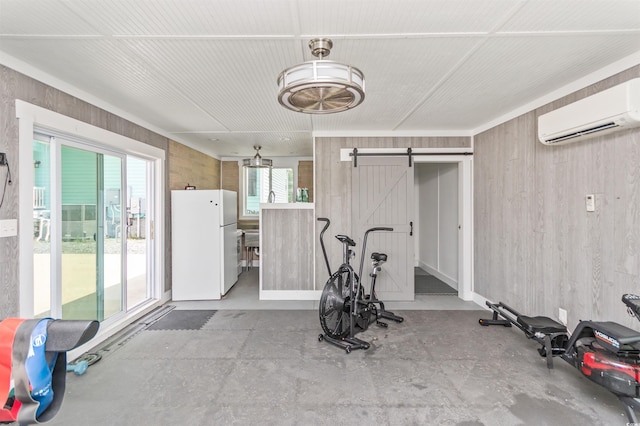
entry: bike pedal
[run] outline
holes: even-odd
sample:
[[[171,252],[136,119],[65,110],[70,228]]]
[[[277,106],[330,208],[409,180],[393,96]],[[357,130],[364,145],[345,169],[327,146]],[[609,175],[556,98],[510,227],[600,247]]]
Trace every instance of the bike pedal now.
[[[386,328],[388,327],[388,324],[384,322],[380,321],[376,321],[376,324],[381,327]]]

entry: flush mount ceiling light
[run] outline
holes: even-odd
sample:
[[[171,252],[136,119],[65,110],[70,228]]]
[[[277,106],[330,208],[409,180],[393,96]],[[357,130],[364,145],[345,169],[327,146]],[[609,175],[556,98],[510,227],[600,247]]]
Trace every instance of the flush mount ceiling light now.
[[[256,151],[255,157],[243,159],[243,166],[253,168],[265,168],[272,167],[272,159],[265,159],[261,157],[259,153],[261,146],[256,145],[254,148]]]
[[[365,99],[365,86],[364,75],[358,68],[324,59],[329,54],[333,44],[330,39],[319,38],[310,40],[309,45],[312,54],[319,59],[291,67],[281,72],[278,78],[279,93],[278,98],[280,104],[293,111],[312,114],[324,114],[340,112],[356,107]]]

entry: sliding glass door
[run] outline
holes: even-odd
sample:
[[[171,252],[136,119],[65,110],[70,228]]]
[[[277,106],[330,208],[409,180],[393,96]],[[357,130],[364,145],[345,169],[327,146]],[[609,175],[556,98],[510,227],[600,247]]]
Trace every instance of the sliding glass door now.
[[[152,264],[153,250],[148,250],[146,238],[150,224],[146,222],[147,202],[151,193],[148,161],[121,153],[107,150],[62,136],[36,133],[33,144],[34,168],[34,196],[33,207],[34,231],[34,315],[39,316],[51,316],[55,318],[108,320],[149,299],[151,293],[148,269]]]

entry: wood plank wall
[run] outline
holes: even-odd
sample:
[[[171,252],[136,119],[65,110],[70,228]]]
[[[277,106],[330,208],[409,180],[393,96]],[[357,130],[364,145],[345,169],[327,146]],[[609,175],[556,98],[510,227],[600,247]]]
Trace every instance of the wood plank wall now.
[[[537,116],[640,75],[640,65],[477,135],[474,144],[475,292],[493,301],[503,301],[525,314],[558,317],[558,308],[567,309],[569,326],[573,329],[579,320],[611,320],[639,329],[639,324],[628,316],[620,299],[624,292],[640,293],[640,129],[632,129],[572,144],[552,147],[542,145],[537,139]],[[596,212],[586,212],[585,194],[596,194]]]
[[[127,137],[140,141],[161,149],[168,151],[169,142],[167,138],[40,82],[4,66],[0,65],[0,152],[7,153],[14,184],[7,186],[3,205],[0,211],[0,219],[18,219],[18,202],[31,203],[31,200],[19,200],[18,129],[14,100],[19,99]],[[18,253],[18,236],[14,237],[0,238],[0,318],[15,316],[19,314],[19,256],[31,256],[31,253]],[[167,262],[165,269],[165,289],[169,289],[171,284],[170,253],[170,219],[165,224],[165,258]],[[166,186],[165,198],[169,201],[169,187],[168,182],[169,170],[167,161],[165,166]],[[0,179],[4,179],[6,170],[3,166],[0,170]]]
[[[188,185],[194,186],[198,189],[206,190],[213,189],[220,189],[220,160],[219,160],[187,146],[171,140],[169,143],[169,161],[170,165],[169,184],[171,190],[178,190],[183,189]]]
[[[351,223],[351,172],[352,162],[340,162],[340,149],[345,148],[438,148],[471,147],[471,137],[358,137],[324,137],[315,139],[314,147],[315,191],[315,201],[316,217],[328,217],[331,221],[331,226],[325,234],[324,239],[332,269],[341,263],[341,246],[333,237],[338,234],[352,234]],[[321,290],[328,277],[325,263],[319,241],[319,236],[323,226],[319,221],[315,228],[315,242],[316,246],[315,263],[315,290]]]

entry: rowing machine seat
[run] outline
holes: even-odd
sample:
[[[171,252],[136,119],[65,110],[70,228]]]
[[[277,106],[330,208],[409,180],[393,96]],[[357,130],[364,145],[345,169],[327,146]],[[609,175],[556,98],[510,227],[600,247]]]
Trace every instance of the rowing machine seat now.
[[[533,334],[538,333],[546,334],[565,333],[567,332],[567,327],[550,318],[542,316],[529,317],[529,316],[520,315],[517,318],[518,323],[529,333]]]

